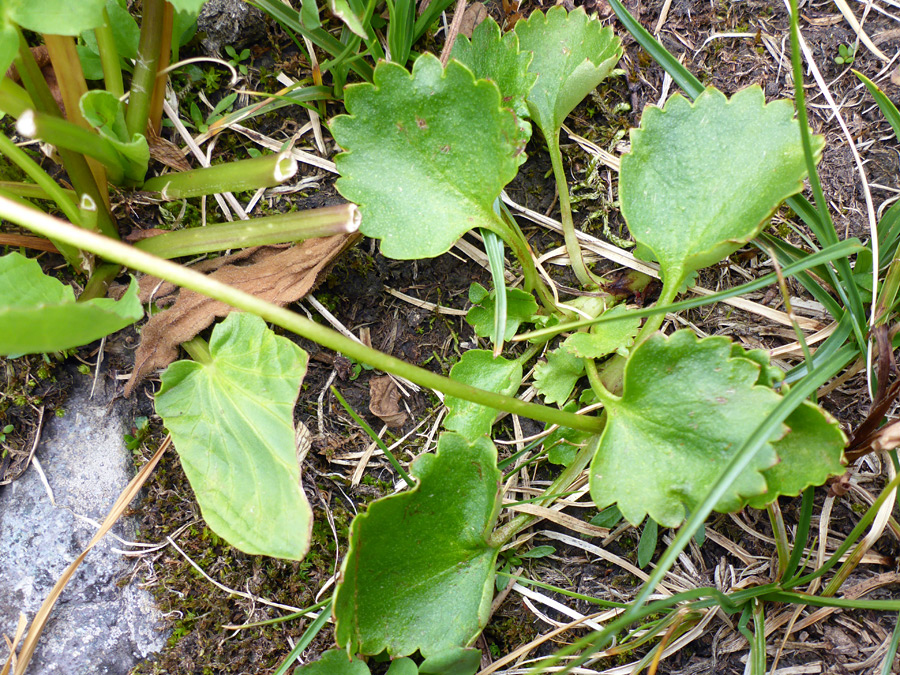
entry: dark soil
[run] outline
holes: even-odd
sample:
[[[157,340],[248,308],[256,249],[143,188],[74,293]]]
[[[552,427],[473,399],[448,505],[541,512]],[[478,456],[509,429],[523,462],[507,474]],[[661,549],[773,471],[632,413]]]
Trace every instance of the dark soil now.
[[[350,485],[359,456],[371,442],[325,387],[331,382],[377,431],[381,421],[369,413],[369,380],[377,374],[301,340],[312,357],[296,414],[314,435],[304,472],[304,484],[316,511],[312,552],[304,562],[290,563],[238,553],[206,528],[174,452],[164,457],[135,510],[143,541],[159,542],[170,536],[211,577],[223,585],[284,605],[308,607],[345,554],[349,522],[369,502],[392,491],[396,478],[385,460],[372,458],[359,485]],[[464,319],[411,306],[386,292],[387,287],[444,307],[467,309],[469,284],[476,281],[489,288],[490,274],[472,261],[450,253],[433,260],[399,262],[383,258],[372,241],[364,240],[338,260],[314,294],[355,336],[367,331],[373,347],[444,374],[477,339]],[[288,613],[215,589],[171,546],[145,559],[146,581],[170,619],[173,632],[166,652],[136,669],[135,673],[273,673],[309,624],[304,619],[238,630],[222,628],[270,619]],[[750,84],[760,84],[769,99],[793,97],[787,52],[779,66],[763,37],[780,48],[789,29],[782,3],[751,0],[728,2],[674,0],[658,36],[704,82],[730,94]],[[801,28],[856,141],[875,140],[862,149],[868,173],[876,208],[897,189],[897,145],[889,125],[850,72],[832,61],[840,46],[854,43],[854,34],[845,21],[824,22],[838,11],[831,3],[806,4]],[[613,152],[646,105],[657,104],[664,89],[663,73],[619,27],[625,46],[624,77],[611,78],[568,119],[572,130]],[[874,672],[874,666],[858,667],[893,629],[893,618],[869,612],[839,612],[792,635],[779,666],[810,666],[805,672]],[[15,476],[16,458],[28,453],[40,404],[49,412],[60,407],[69,378],[65,370],[32,358],[6,362],[5,396],[0,402],[0,427],[11,422],[16,430],[6,441],[16,450],[0,464],[0,476]],[[819,173],[841,235],[869,238],[865,199],[848,144],[815,86],[809,89],[813,129],[828,140]],[[531,544],[554,544],[555,556],[529,563],[526,570],[536,578],[606,600],[628,600],[639,581],[615,566],[588,556],[583,550],[536,537]],[[736,617],[713,620],[703,635],[660,665],[660,673],[743,673],[746,644],[734,647]],[[685,312],[684,317],[707,334],[728,335],[748,346],[771,348],[795,340],[792,333],[733,308],[721,306]],[[512,594],[499,606],[479,642],[488,663],[551,629]],[[537,133],[528,149],[531,156],[508,191],[515,200],[532,209],[559,217],[548,158]],[[676,568],[698,585],[717,585],[716,570],[747,572],[747,564],[709,537],[688,555],[695,569]],[[389,432],[398,438],[426,420],[400,452],[405,461],[425,451],[439,401],[423,390],[402,399],[410,414],[404,429]],[[252,72],[308,68],[279,28],[269,25],[265,47],[255,46]],[[834,392],[822,404],[850,429],[864,418],[868,406],[864,380],[856,378]],[[718,516],[706,525],[764,562],[773,557],[775,548],[741,529],[731,516]],[[101,378],[128,371],[137,335],[127,332],[109,341]],[[152,414],[151,393],[158,383],[149,382],[133,396],[134,416],[150,416],[152,435],[135,459],[140,465],[162,438],[161,422]],[[570,182],[576,195],[589,176],[590,158],[563,137]],[[832,536],[847,534],[858,520],[859,501],[846,497],[836,502],[831,517]],[[887,534],[875,549],[891,566],[862,565],[847,586],[893,569],[898,537]],[[579,203],[576,226],[597,210],[608,212],[611,231],[627,236],[626,228],[607,198],[599,197]],[[129,202],[121,205],[122,220],[139,229],[161,220],[155,206]],[[650,31],[656,27],[663,1],[631,0],[625,3]],[[725,266],[704,272],[699,281],[710,289],[744,283],[743,276]],[[325,174],[321,189],[293,199],[300,208],[330,204],[339,199]],[[607,545],[609,551],[634,563],[639,533],[632,529]],[[865,23],[866,32],[876,39],[897,29],[895,20],[873,11]],[[562,243],[559,238],[524,224],[537,254]],[[884,65],[860,45],[853,67],[873,77]],[[771,536],[769,521],[761,511],[736,515],[755,531]],[[303,655],[307,661],[331,646],[331,632],[326,628]],[[296,121],[271,115],[255,122],[270,135]],[[534,652],[547,655],[582,634],[574,630]],[[799,500],[782,500],[782,510],[788,525],[796,523]],[[218,152],[244,153],[245,140],[222,140]],[[596,611],[588,603],[555,596],[581,613]],[[899,46],[900,37],[887,37],[878,45],[889,54]],[[87,347],[77,355],[92,364],[97,356]],[[602,237],[598,220],[584,225],[587,231]],[[885,80],[882,88],[895,99],[899,88]],[[525,436],[542,428],[523,419]],[[731,259],[748,270],[749,253]],[[768,639],[770,648],[779,645],[782,629]],[[572,278],[557,271],[561,285],[574,285]],[[571,619],[547,609],[549,618],[562,622]],[[489,2],[489,11],[499,19],[503,10]],[[712,36],[737,32],[749,34],[747,38]],[[611,659],[593,666],[598,670],[617,664]],[[601,0],[590,5],[603,14],[607,8]],[[826,494],[818,494],[816,514]],[[600,262],[598,271],[614,271]],[[897,591],[881,589],[882,598]],[[877,494],[878,481],[867,488]]]

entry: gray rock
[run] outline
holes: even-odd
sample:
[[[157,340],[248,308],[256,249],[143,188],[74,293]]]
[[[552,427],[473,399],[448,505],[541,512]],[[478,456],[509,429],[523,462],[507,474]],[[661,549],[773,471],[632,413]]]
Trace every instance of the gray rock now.
[[[12,637],[21,611],[30,621],[61,574],[89,542],[96,529],[77,515],[101,522],[134,473],[123,440],[123,412],[115,406],[108,408],[103,394],[89,400],[90,383],[79,385],[65,404],[65,417],[47,419],[37,455],[55,499],[55,507],[33,465],[16,481],[0,489],[0,632]],[[108,535],[87,556],[60,597],[45,628],[28,672],[37,675],[127,674],[139,661],[162,649],[166,639],[160,614],[149,595],[131,575],[135,562],[110,550],[118,543]],[[120,520],[111,532],[129,541],[135,534],[134,523]],[[0,647],[0,663],[6,659],[6,647]]]
[[[265,15],[259,10],[246,4],[243,0],[209,0],[203,7],[198,18],[198,32],[205,33],[205,37],[200,40],[206,53],[222,57],[224,46],[230,45],[238,50],[265,37]]]

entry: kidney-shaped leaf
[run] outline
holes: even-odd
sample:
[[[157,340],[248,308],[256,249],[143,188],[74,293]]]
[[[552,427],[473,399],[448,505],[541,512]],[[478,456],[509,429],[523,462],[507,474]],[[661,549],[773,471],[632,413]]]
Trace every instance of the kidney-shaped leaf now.
[[[423,454],[413,463],[411,471],[419,483],[413,490],[379,500],[352,521],[349,550],[343,564],[334,604],[336,642],[352,653],[377,654],[386,649],[391,656],[407,656],[419,649],[426,658],[456,647],[469,646],[487,622],[493,588],[494,567],[498,551],[487,540],[498,513],[501,475],[496,466],[496,449],[486,437],[469,444],[458,434],[444,432],[439,442],[437,455]]]
[[[807,400],[784,421],[790,432],[772,444],[779,458],[778,463],[762,472],[767,484],[768,490],[765,494],[750,498],[747,503],[754,508],[763,508],[780,496],[796,496],[809,485],[822,485],[829,476],[842,474],[846,469],[842,461],[843,450],[846,444],[846,438],[839,425],[829,414]]]
[[[556,134],[567,116],[610,72],[622,55],[620,41],[609,27],[604,27],[596,17],[588,17],[582,7],[568,13],[562,6],[555,6],[545,13],[534,11],[527,21],[518,21],[515,28],[521,50],[533,52],[534,56],[528,70],[538,77],[528,96],[527,103],[532,116],[546,137]]]
[[[38,262],[16,253],[0,257],[0,355],[52,352],[84,345],[128,326],[143,317],[143,310],[137,295],[139,287],[133,281],[123,298],[118,301],[102,297],[77,304],[71,288],[54,278],[44,275]]]
[[[474,29],[471,40],[461,33],[454,44],[451,55],[472,70],[476,78],[489,79],[495,82],[499,88],[503,104],[515,111],[519,117],[528,117],[526,99],[536,79],[536,75],[527,71],[533,55],[527,51],[520,51],[518,38],[515,32],[511,31],[501,36],[500,28],[493,18],[488,17]]]
[[[235,547],[246,552],[300,561],[308,550],[313,516],[300,483],[300,468],[297,461],[293,417],[293,410],[306,369],[307,355],[299,346],[268,329],[260,317],[234,312],[212,330],[208,362],[180,361],[171,364],[162,375],[162,386],[156,398],[156,409],[172,436],[182,464],[208,526]]]
[[[609,416],[590,470],[591,496],[599,509],[616,502],[626,520],[637,526],[647,514],[661,525],[674,528],[685,518],[685,508],[694,509],[703,499],[734,454],[781,398],[771,389],[756,385],[760,365],[746,358],[731,356],[731,343],[727,338],[713,337],[700,340],[688,329],[667,337],[657,333],[635,349],[625,368],[622,397],[604,401]],[[767,492],[763,471],[778,461],[771,443],[767,443],[715,508],[720,511],[738,510],[747,498]]]
[[[620,177],[621,209],[632,235],[639,243],[651,249],[661,264],[666,284],[680,284],[691,272],[719,261],[755,236],[783,200],[801,190],[806,171],[798,121],[794,120],[792,103],[782,100],[767,104],[759,86],[752,86],[738,92],[729,99],[713,88],[707,88],[692,104],[680,94],[672,96],[663,109],[649,107],[644,112],[640,128],[631,131],[631,152],[622,157]],[[814,137],[814,155],[820,159],[824,141],[820,136]]]
[[[485,350],[468,350],[463,355],[459,362],[452,367],[450,373],[452,379],[485,390],[508,395],[514,395],[521,384],[523,370],[521,362],[508,360],[502,357],[493,357],[492,352]],[[470,441],[486,434],[489,435],[498,411],[490,407],[448,395],[445,402],[449,412],[444,426],[449,430],[458,432]]]
[[[466,232],[479,226],[505,233],[492,206],[504,186],[514,177],[524,154],[516,116],[502,105],[496,84],[474,78],[470,70],[454,60],[444,70],[435,56],[424,53],[415,63],[411,74],[399,64],[381,62],[374,71],[374,84],[360,84],[347,87],[345,101],[349,114],[333,118],[330,130],[345,152],[335,158],[340,176],[336,185],[343,196],[359,205],[362,216],[361,231],[368,236],[380,239],[383,254],[400,260],[432,257],[444,253]]]

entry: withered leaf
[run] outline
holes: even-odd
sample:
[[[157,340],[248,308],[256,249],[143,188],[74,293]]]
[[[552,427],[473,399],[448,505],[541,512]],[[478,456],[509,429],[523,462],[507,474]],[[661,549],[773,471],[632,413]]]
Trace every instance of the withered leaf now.
[[[158,134],[152,125],[147,125],[146,133],[151,158],[163,164],[168,167],[178,171],[189,171],[191,167],[182,151],[175,144],[160,136]]]
[[[203,262],[193,269],[209,273],[212,278],[271,302],[282,306],[301,299],[315,287],[321,275],[337,256],[358,239],[358,233],[307,240],[289,248],[267,246],[244,250],[234,255]],[[152,316],[143,328],[141,344],[136,352],[134,369],[125,386],[125,395],[129,397],[136,385],[154,370],[166,367],[178,357],[178,344],[191,339],[211,324],[218,317],[224,317],[234,309],[228,305],[186,289],[178,289],[172,284],[148,276],[141,279],[139,295],[143,303],[152,299],[160,306],[172,304],[171,308]]]
[[[400,394],[396,385],[390,376],[373,377],[370,381],[370,401],[369,408],[370,412],[378,417],[390,428],[402,427],[407,419],[407,414],[399,409]]]

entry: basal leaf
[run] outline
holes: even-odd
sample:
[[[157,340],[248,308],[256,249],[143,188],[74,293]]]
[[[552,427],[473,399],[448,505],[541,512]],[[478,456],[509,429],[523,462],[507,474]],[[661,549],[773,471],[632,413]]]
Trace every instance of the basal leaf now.
[[[450,375],[453,379],[478,388],[507,395],[514,395],[520,386],[523,375],[523,369],[521,363],[500,357],[494,358],[491,352],[486,350],[468,350],[463,355],[459,362],[451,368]],[[498,411],[492,408],[451,396],[446,396],[445,403],[449,412],[444,424],[445,428],[459,433],[468,440],[473,441],[482,436],[489,435]]]
[[[82,95],[79,105],[86,120],[97,130],[100,135],[109,140],[122,159],[126,178],[137,183],[142,182],[145,178],[150,157],[148,142],[144,136],[137,133],[129,136],[125,123],[124,105],[117,97],[105,90],[91,90]]]
[[[419,482],[413,490],[381,499],[352,521],[350,536],[350,548],[344,561],[334,603],[336,641],[351,653],[378,654],[386,649],[391,656],[405,656],[419,650],[426,659],[456,647],[471,645],[487,621],[493,590],[494,568],[498,552],[487,540],[498,513],[501,475],[496,466],[496,449],[487,437],[470,444],[458,434],[444,433],[439,441],[437,454],[423,454],[412,465],[411,472]]]
[[[810,402],[805,402],[790,415],[785,422],[790,431],[783,437],[772,444],[780,461],[774,466],[763,471],[768,489],[766,493],[749,499],[748,504],[755,508],[763,508],[780,496],[795,496],[808,486],[824,484],[829,476],[842,474],[846,469],[842,462],[843,450],[846,444],[846,438],[837,422],[826,412]]]
[[[128,326],[143,317],[143,310],[137,295],[137,285],[134,281],[120,301],[102,298],[76,303],[72,289],[54,278],[44,275],[38,262],[16,253],[0,257],[0,356],[58,351],[84,345]]]
[[[639,330],[641,323],[641,318],[635,318],[595,326],[588,332],[576,332],[569,336],[562,344],[563,348],[575,356],[582,358],[600,358],[617,352],[625,356]],[[605,314],[609,316],[627,315],[629,311],[621,304],[609,310]]]
[[[490,337],[493,331],[495,305],[494,301],[495,291],[489,292],[478,284],[474,282],[470,288],[469,299],[475,304],[466,315],[465,320],[474,330],[479,337]],[[538,310],[538,306],[533,296],[521,289],[507,288],[507,314],[505,326],[504,340],[510,340],[516,333],[521,324],[530,320]]]
[[[260,317],[234,312],[212,330],[208,362],[180,361],[171,364],[162,375],[162,386],[156,397],[156,409],[172,437],[183,467],[209,527],[235,547],[246,552],[300,561],[308,550],[312,524],[311,510],[300,484],[300,469],[296,456],[293,410],[307,366],[307,353],[287,338],[276,336]]]
[[[730,340],[715,336],[700,340],[688,329],[667,337],[657,333],[635,349],[625,368],[623,394],[605,401],[608,419],[590,470],[591,496],[599,509],[616,502],[626,520],[637,526],[647,514],[661,525],[674,528],[685,518],[685,507],[693,509],[704,499],[712,484],[765,415],[777,406],[781,398],[771,389],[757,385],[760,366],[748,358],[732,357]],[[768,488],[762,472],[777,463],[776,453],[770,442],[758,453],[751,466],[715,507],[724,512],[740,509],[746,499],[765,493]]]
[[[481,226],[504,234],[503,226],[492,208],[503,187],[516,175],[524,145],[519,135],[515,114],[501,106],[500,95],[495,83],[475,79],[470,70],[454,60],[444,70],[435,56],[425,53],[416,60],[411,74],[399,64],[382,62],[374,70],[374,84],[359,84],[347,87],[345,101],[349,115],[337,116],[331,123],[332,134],[345,151],[335,158],[340,175],[336,185],[343,196],[361,206],[363,234],[381,240],[381,251],[388,257],[403,259],[431,257],[444,253],[467,231]]]
[[[78,0],[74,3],[70,0],[5,0],[5,9],[0,3],[0,11],[5,10],[7,16],[22,27],[35,32],[60,35],[77,36],[83,31],[103,25],[104,21],[102,10],[107,0]]]
[[[370,675],[370,670],[366,662],[359,659],[351,659],[343,650],[333,649],[324,652],[319,659],[295,669],[292,675]]]
[[[502,35],[500,29],[494,18],[488,17],[474,29],[471,40],[461,33],[454,44],[451,56],[467,66],[478,79],[488,79],[494,81],[499,88],[503,104],[512,109],[521,119],[529,115],[526,99],[536,79],[536,75],[527,71],[533,57],[529,51],[520,51],[518,37],[513,30]]]
[[[681,95],[672,96],[663,109],[649,107],[644,112],[640,128],[631,131],[631,152],[622,157],[620,180],[621,209],[632,235],[639,243],[651,249],[661,265],[666,283],[680,284],[688,274],[723,259],[757,234],[783,199],[801,191],[806,170],[798,123],[794,118],[792,103],[782,100],[767,104],[759,86],[750,86],[728,99],[714,88],[707,88],[693,104]],[[819,160],[824,140],[817,135],[813,152]]]
[[[553,403],[564,404],[568,399],[574,389],[576,383],[584,374],[584,364],[582,359],[574,356],[565,349],[561,347],[547,353],[547,361],[539,363],[534,368],[534,386],[537,391],[544,395],[545,403],[549,404]]]
[[[567,116],[611,71],[622,55],[620,41],[609,27],[604,27],[596,17],[589,17],[581,7],[569,13],[561,6],[556,6],[544,13],[535,10],[527,21],[519,21],[515,28],[521,51],[532,51],[534,56],[528,71],[538,77],[528,96],[527,101],[531,115],[546,136],[556,134]]]
[[[419,668],[420,675],[473,675],[480,669],[481,661],[481,652],[477,649],[465,649],[457,647],[425,659]]]

